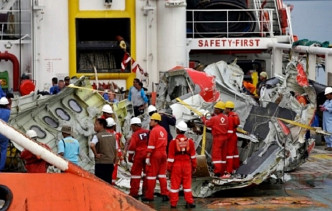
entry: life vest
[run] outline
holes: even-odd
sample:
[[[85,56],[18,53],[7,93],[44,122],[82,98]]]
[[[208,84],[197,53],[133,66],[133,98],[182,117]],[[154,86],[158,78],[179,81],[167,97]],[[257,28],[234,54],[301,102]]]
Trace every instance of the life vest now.
[[[176,141],[176,145],[177,151],[182,153],[190,151],[189,150],[189,139],[187,138],[182,138],[178,139],[177,137]]]

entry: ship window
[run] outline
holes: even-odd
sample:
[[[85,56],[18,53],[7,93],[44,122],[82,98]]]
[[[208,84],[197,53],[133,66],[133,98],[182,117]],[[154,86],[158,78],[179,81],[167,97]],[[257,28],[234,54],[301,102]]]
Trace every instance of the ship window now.
[[[76,18],[77,62],[77,73],[94,73],[94,69],[96,69],[98,73],[119,73],[121,70],[121,62],[124,56],[125,51],[119,47],[119,37],[122,37],[127,46],[126,52],[130,52],[130,18]],[[123,72],[128,73],[131,72],[129,64]]]
[[[55,120],[52,118],[48,116],[47,116],[43,118],[44,122],[53,128],[57,128],[59,125],[59,123]]]
[[[61,108],[57,108],[55,111],[58,116],[59,117],[64,120],[69,121],[70,119],[70,117],[66,111]]]
[[[82,112],[82,107],[76,102],[78,101],[76,101],[72,99],[68,101],[68,104],[70,108],[74,111],[78,113]]]
[[[30,130],[34,130],[37,134],[38,138],[42,138],[41,139],[45,138],[47,134],[46,133],[46,132],[42,130],[39,126],[35,125],[34,125],[30,127]]]

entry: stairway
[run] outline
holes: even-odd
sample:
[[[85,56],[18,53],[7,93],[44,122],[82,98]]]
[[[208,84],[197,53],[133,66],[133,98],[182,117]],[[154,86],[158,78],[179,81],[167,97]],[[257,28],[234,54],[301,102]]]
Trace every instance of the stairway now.
[[[282,1],[278,0],[252,0],[253,4],[251,5],[256,11],[257,9],[256,16],[258,23],[259,29],[260,31],[268,32],[271,30],[271,23],[266,23],[269,26],[267,31],[265,30],[267,29],[261,29],[262,25],[262,23],[269,19],[269,21],[273,21],[272,24],[272,34],[275,35],[282,35],[282,31],[280,21],[279,10],[277,9],[282,7]],[[268,14],[265,15],[265,21],[260,17],[262,17],[264,12]],[[272,12],[268,13],[267,11],[269,11],[266,9],[272,9]],[[273,18],[270,17],[272,16]]]

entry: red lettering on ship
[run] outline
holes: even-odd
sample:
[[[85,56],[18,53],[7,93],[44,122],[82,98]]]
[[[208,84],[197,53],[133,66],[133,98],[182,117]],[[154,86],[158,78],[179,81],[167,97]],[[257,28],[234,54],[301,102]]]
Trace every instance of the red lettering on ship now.
[[[198,42],[198,47],[206,48],[207,47],[235,47],[233,48],[240,47],[259,47],[260,43],[260,39],[199,39]]]

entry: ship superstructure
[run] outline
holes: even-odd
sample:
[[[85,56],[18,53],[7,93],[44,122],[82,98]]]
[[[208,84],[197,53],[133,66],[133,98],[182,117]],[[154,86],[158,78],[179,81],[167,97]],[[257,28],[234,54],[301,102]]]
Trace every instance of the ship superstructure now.
[[[293,41],[297,37],[293,35],[290,17],[291,6],[286,5],[280,0],[241,0],[237,1],[217,0],[168,0],[164,1],[146,0],[117,0],[109,1],[99,0],[95,1],[83,0],[60,0],[56,2],[44,0],[23,1],[19,0],[2,0],[0,4],[0,44],[1,78],[5,79],[4,88],[14,92],[19,90],[22,74],[30,77],[36,85],[36,89],[48,91],[51,84],[51,77],[57,77],[62,80],[66,75],[79,77],[85,75],[107,82],[111,80],[126,88],[132,84],[132,79],[136,77],[142,79],[146,87],[152,88],[153,84],[159,82],[159,72],[167,71],[175,66],[196,67],[200,64],[205,65],[222,60],[230,63],[236,58],[244,73],[255,68],[259,71],[267,71],[270,76],[281,73],[285,67],[286,56],[291,49],[293,54],[303,53],[308,61],[307,69],[310,79],[315,80],[317,64],[323,66],[327,73],[332,71],[330,61],[331,49],[303,46],[292,48]],[[125,53],[132,58],[126,68],[120,66],[124,63]],[[135,71],[133,60],[140,65],[141,71]],[[126,43],[125,49],[119,45],[122,40]]]

